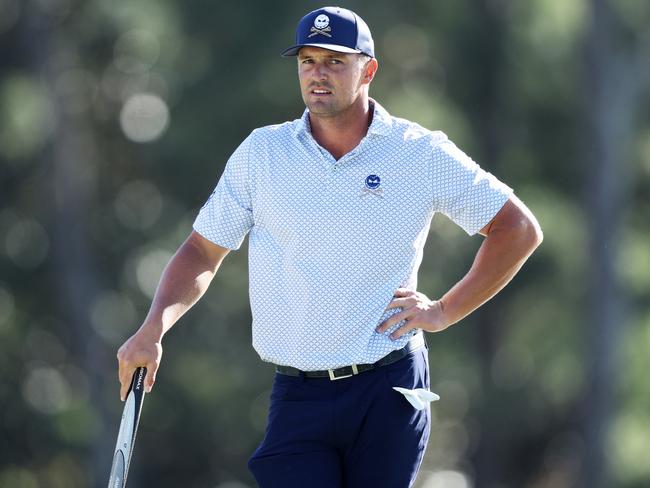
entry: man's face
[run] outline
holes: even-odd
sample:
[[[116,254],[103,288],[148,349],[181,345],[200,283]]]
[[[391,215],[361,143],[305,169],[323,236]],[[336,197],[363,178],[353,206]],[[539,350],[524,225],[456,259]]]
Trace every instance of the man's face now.
[[[298,70],[302,96],[305,104],[312,114],[322,116],[336,116],[350,107],[359,97],[363,91],[363,87],[371,81],[364,76],[367,69],[366,64],[361,61],[358,54],[346,54],[315,47],[303,47],[298,54]]]

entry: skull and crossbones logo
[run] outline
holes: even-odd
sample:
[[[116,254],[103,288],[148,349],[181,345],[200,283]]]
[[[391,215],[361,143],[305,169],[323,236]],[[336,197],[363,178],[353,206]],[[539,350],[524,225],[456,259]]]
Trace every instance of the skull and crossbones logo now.
[[[362,190],[361,197],[371,194],[378,197],[383,198],[384,189],[380,188],[381,183],[381,179],[378,175],[372,174],[366,177]]]
[[[311,34],[308,35],[308,37],[312,37],[319,34],[329,37],[333,37],[328,33],[332,30],[329,24],[329,20],[328,16],[324,14],[320,14],[315,18],[314,23],[310,30]]]

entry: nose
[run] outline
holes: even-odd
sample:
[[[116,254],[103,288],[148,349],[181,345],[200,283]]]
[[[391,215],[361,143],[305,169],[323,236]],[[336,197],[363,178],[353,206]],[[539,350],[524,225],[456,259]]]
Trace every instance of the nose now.
[[[316,63],[314,67],[314,77],[318,80],[324,80],[327,78],[326,67],[324,63]]]

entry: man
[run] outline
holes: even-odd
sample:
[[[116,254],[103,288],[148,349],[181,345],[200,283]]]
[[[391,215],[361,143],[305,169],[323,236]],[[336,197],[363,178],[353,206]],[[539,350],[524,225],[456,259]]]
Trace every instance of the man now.
[[[276,364],[267,431],[248,464],[261,487],[408,487],[414,482],[428,439],[430,426],[428,358],[422,331],[439,332],[460,320],[496,294],[512,278],[543,238],[535,217],[506,185],[482,170],[440,132],[431,132],[411,122],[393,117],[367,94],[378,65],[369,28],[359,16],[343,8],[327,7],[308,13],[297,26],[296,45],[284,51],[284,56],[297,56],[300,87],[307,109],[300,120],[254,130],[232,155],[217,186],[194,223],[194,230],[166,267],[145,323],[118,351],[121,397],[125,396],[134,367],[147,366],[146,388],[152,388],[161,357],[163,335],[202,296],[229,250],[237,249],[250,231],[250,295],[253,318],[253,345],[263,360]],[[479,233],[485,237],[468,274],[437,301],[416,291],[417,271],[433,213],[444,213],[471,235]]]

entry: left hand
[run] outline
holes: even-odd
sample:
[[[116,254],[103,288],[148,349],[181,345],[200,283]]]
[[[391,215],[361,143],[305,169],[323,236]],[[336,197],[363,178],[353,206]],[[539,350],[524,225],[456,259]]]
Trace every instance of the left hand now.
[[[410,289],[402,288],[398,288],[393,296],[395,297],[389,304],[387,309],[402,308],[402,311],[395,314],[379,325],[376,330],[379,333],[383,333],[398,322],[405,321],[405,323],[391,334],[390,338],[395,341],[411,330],[416,328],[431,332],[437,332],[443,330],[451,325],[445,316],[441,301],[431,300],[424,294]]]

